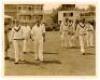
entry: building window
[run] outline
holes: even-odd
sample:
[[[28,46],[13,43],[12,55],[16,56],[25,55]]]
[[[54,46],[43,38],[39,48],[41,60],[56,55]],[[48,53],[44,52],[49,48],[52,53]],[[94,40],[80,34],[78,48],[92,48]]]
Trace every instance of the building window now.
[[[64,18],[66,15],[66,13],[63,13]]]
[[[23,10],[27,10],[27,6],[23,6]]]
[[[73,15],[72,11],[71,13],[63,13],[63,17],[69,16],[68,17],[70,16],[71,18]]]
[[[71,18],[73,15],[73,13],[70,13]]]
[[[42,12],[43,8],[41,5],[41,10]]]
[[[29,9],[30,12],[31,10],[31,6],[30,5],[28,9]]]
[[[31,16],[29,16],[29,20],[31,20]]]
[[[20,7],[19,5],[18,10],[21,10],[21,6]]]
[[[32,6],[32,11],[34,11],[34,6]]]

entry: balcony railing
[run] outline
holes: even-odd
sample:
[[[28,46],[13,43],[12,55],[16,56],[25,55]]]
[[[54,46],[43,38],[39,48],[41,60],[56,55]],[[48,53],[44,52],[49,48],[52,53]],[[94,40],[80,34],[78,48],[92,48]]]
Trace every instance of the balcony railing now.
[[[37,14],[35,15],[42,14],[43,14],[43,11],[38,11],[40,10],[35,11],[37,10],[33,11],[30,11],[26,10],[28,11],[24,10],[20,10],[18,13],[18,15],[32,15]]]

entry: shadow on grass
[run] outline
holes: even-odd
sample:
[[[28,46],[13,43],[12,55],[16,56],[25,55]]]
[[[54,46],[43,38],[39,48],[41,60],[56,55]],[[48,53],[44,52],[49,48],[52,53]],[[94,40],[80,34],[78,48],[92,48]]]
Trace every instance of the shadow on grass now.
[[[28,61],[24,61],[23,65],[24,64],[35,65],[39,65],[39,63],[35,62]]]
[[[43,60],[42,64],[61,64],[61,62],[57,60],[51,60],[53,61],[48,60],[45,60],[44,62]],[[33,61],[35,62],[27,61],[23,61],[25,62],[21,62],[18,64],[23,64],[36,65],[40,65],[41,63],[41,62],[35,61],[37,62]]]
[[[70,47],[67,49],[80,49],[80,47]]]
[[[93,53],[87,53],[84,55],[96,55]]]
[[[53,52],[43,52],[43,54],[57,54],[59,53]],[[26,54],[34,54],[34,52],[25,52],[27,53],[23,53]]]
[[[57,60],[46,60],[42,62],[45,64],[61,64],[61,61]]]
[[[23,64],[36,65],[40,65],[41,63],[42,62],[36,61],[29,61],[23,60],[25,61],[19,61],[19,64]],[[57,60],[44,60],[42,63],[43,64],[61,64],[61,61]],[[14,63],[14,59],[12,58],[10,59],[9,60],[9,61],[13,61]]]
[[[44,64],[61,64],[61,62],[57,60],[50,60],[52,61],[48,60],[46,60],[42,62]],[[35,61],[37,62],[25,61],[23,61],[25,62],[20,64],[26,64],[35,65],[39,65],[40,63],[40,62]]]
[[[59,53],[53,52],[44,52],[44,54],[57,54]]]

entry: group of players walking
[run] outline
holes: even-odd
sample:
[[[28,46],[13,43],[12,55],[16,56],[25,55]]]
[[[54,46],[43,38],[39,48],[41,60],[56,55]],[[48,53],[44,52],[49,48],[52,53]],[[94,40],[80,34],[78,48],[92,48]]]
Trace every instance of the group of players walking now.
[[[73,24],[73,21],[69,19],[64,20],[63,22],[59,22],[61,23],[60,29],[61,39],[62,44],[61,42],[62,47],[68,48],[69,47],[77,47],[78,44],[75,43],[79,43],[81,53],[84,55],[86,54],[86,52],[85,48],[88,47],[94,47],[94,35],[95,33],[93,25],[89,23],[89,22],[84,19],[81,19],[77,24]]]
[[[11,38],[10,42],[13,43],[15,60],[14,61],[15,64],[18,64],[20,60],[21,61],[24,61],[24,53],[26,53],[26,49],[28,48],[27,43],[30,38],[34,43],[34,48],[35,60],[42,62],[43,62],[43,42],[45,42],[45,34],[46,32],[45,27],[46,27],[44,23],[43,24],[41,20],[40,20],[38,21],[37,21],[35,25],[31,28],[31,27],[27,25],[27,24],[26,22],[23,26],[19,21],[15,21],[13,26],[11,30]],[[85,19],[80,20],[78,24],[77,24],[75,29],[75,24],[73,24],[73,21],[69,19],[67,19],[62,22],[60,22],[60,36],[59,36],[61,39],[61,47],[68,48],[77,47],[76,41],[77,42],[78,42],[80,46],[80,50],[83,55],[85,55],[86,54],[85,45],[87,45],[87,47],[93,47],[94,45],[94,29],[92,25],[88,22],[85,21]],[[8,27],[6,25],[5,32],[5,59],[9,58],[7,51],[10,43],[9,43],[7,38],[8,36],[7,37],[7,32],[8,32],[6,28]]]
[[[28,41],[29,40],[31,39],[34,43],[34,50],[35,56],[35,60],[42,62],[43,62],[43,43],[45,40],[45,27],[44,23],[40,22],[42,21],[37,21],[35,25],[31,28],[30,29],[30,25],[29,27],[26,22],[24,25],[19,22],[20,21],[15,21],[11,31],[10,38],[10,40],[11,38],[10,43],[12,43],[14,48],[15,64],[18,64],[19,61],[24,61],[24,54],[28,51],[26,51],[29,46],[27,45]],[[6,52],[5,56],[5,60],[6,59],[10,58],[8,56],[7,50],[9,49],[8,47],[9,43],[8,45],[7,41],[6,37],[7,39],[7,34],[5,30],[5,38],[6,36],[5,40],[6,38],[5,43],[5,52],[6,50],[5,54]]]

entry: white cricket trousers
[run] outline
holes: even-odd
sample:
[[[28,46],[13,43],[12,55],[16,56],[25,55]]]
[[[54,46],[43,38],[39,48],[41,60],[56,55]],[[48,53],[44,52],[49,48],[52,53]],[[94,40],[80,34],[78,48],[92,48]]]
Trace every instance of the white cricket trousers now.
[[[41,40],[35,40],[34,43],[34,49],[35,55],[35,59],[40,59],[38,60],[43,61],[43,39],[39,39]]]
[[[68,31],[64,31],[62,35],[61,36],[61,45],[62,47],[66,47],[67,48],[69,44],[68,33]]]
[[[26,38],[23,42],[23,52],[27,52],[28,45],[26,44],[28,44],[28,40]]]
[[[73,36],[72,35],[68,35],[68,39],[69,47],[73,47]]]
[[[87,47],[94,46],[93,42],[94,44],[94,37],[93,32],[89,31],[91,32],[87,32],[86,39],[87,39],[86,42],[87,40],[86,44],[87,42]]]
[[[72,35],[71,38],[72,43],[71,46],[74,47],[75,47],[75,35]]]
[[[85,39],[84,41],[85,37],[84,35],[79,35],[79,39],[80,47],[80,51],[83,53],[85,53]]]
[[[15,62],[18,62],[20,60],[24,60],[23,57],[23,52],[22,51],[23,47],[22,49],[23,45],[23,40],[13,40],[14,49],[15,57]]]

